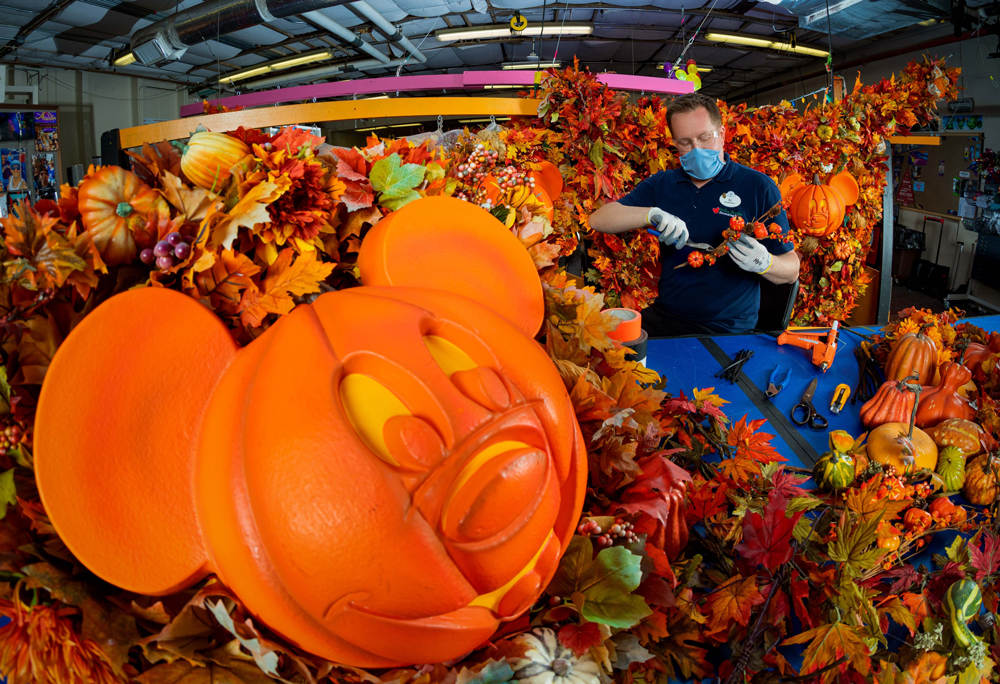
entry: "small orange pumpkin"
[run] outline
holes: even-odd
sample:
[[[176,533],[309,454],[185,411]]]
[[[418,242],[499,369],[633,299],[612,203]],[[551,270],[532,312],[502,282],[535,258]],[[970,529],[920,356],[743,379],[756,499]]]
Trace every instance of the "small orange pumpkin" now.
[[[901,380],[905,379],[914,372],[918,373],[917,382],[921,385],[930,385],[933,379],[936,368],[937,352],[935,343],[928,337],[919,332],[904,334],[893,346],[888,358],[886,366],[886,380]]]
[[[860,418],[866,428],[873,428],[886,423],[898,422],[899,423],[908,422],[915,402],[915,394],[907,388],[906,382],[902,381],[891,380],[884,383],[870,400],[863,405],[860,411]]]
[[[971,370],[975,374],[985,360],[991,356],[994,352],[984,345],[976,343],[969,343],[965,349],[962,356],[962,364]]]
[[[78,208],[84,228],[91,236],[105,263],[111,267],[132,261],[136,255],[136,242],[134,233],[144,231],[148,213],[152,210],[167,209],[164,201],[159,194],[140,180],[134,173],[115,166],[108,166],[100,169],[81,184],[78,190]]]
[[[1000,486],[997,475],[1000,470],[1000,461],[995,454],[986,453],[979,456],[969,462],[966,469],[966,479],[962,492],[966,499],[971,503],[984,506],[992,504],[1000,493]]]
[[[200,131],[192,134],[186,145],[180,145],[183,152],[181,160],[181,169],[190,181],[201,188],[218,192],[230,176],[232,167],[250,153],[250,148],[240,140],[226,134]]]
[[[788,217],[799,230],[806,235],[817,237],[826,236],[842,225],[847,207],[854,204],[859,196],[859,187],[853,176],[845,171],[833,177],[827,185],[822,184],[818,174],[814,175],[812,184],[807,183],[797,174],[789,175],[781,184],[782,197],[790,198]]]
[[[955,362],[945,362],[941,368],[941,385],[925,388],[920,398],[916,415],[916,425],[921,428],[935,426],[949,418],[958,418],[971,421],[976,412],[971,408],[969,401],[958,393],[959,388],[971,379],[971,370]]]

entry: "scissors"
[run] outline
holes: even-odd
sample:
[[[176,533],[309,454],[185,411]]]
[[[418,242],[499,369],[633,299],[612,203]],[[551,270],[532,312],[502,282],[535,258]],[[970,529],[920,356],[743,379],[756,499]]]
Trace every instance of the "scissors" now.
[[[818,382],[818,378],[814,378],[810,383],[802,397],[800,403],[794,406],[791,412],[791,419],[796,425],[803,426],[807,425],[814,430],[825,430],[828,426],[828,420],[817,412],[811,401],[815,393]],[[796,417],[796,413],[801,409],[805,416],[801,421]]]
[[[790,369],[783,369],[779,364],[772,372],[769,378],[766,390],[766,396],[771,398],[777,395],[789,381],[791,373]],[[784,376],[779,380],[779,373],[783,370],[785,370]]]

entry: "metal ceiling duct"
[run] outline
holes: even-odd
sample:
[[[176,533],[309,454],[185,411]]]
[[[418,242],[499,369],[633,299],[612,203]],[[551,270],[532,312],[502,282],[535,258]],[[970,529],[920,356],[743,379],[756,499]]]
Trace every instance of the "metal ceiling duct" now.
[[[155,66],[179,59],[189,46],[243,29],[289,16],[304,14],[328,7],[346,4],[349,0],[212,0],[173,15],[135,32],[131,40],[131,49],[138,62],[146,66]]]
[[[351,72],[368,70],[378,68],[390,68],[399,66],[405,63],[408,59],[396,59],[385,63],[375,59],[367,59],[333,65],[317,67],[312,69],[275,76],[247,83],[243,87],[249,90],[254,90],[271,86],[306,81],[312,81]]]
[[[950,0],[880,0],[876,2],[868,0],[785,0],[780,6],[798,17],[800,28],[817,31],[855,40],[861,40],[897,29],[915,25],[930,20],[937,19],[950,14]]]
[[[372,22],[391,40],[398,43],[411,54],[413,58],[423,63],[427,63],[427,57],[405,36],[382,15],[365,0],[359,0],[351,3],[351,6]]]
[[[379,61],[386,64],[391,58],[362,39],[351,30],[334,21],[318,10],[301,15],[317,25],[329,31],[349,45],[365,52]]]

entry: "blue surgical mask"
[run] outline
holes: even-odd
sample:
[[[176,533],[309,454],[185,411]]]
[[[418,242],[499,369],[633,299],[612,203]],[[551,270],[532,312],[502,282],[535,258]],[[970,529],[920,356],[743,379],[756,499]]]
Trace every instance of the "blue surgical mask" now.
[[[700,180],[709,180],[718,174],[724,165],[724,161],[720,157],[719,151],[701,148],[694,148],[679,159],[684,171],[694,178]]]

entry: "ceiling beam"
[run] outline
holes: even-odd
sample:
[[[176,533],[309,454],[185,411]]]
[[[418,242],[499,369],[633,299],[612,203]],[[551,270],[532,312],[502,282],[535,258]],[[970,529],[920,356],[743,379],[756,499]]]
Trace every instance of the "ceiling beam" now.
[[[23,44],[28,36],[37,28],[56,17],[75,0],[55,0],[46,8],[37,14],[22,27],[18,31],[14,38],[7,42],[4,46],[0,47],[0,58],[4,57],[15,49]]]

